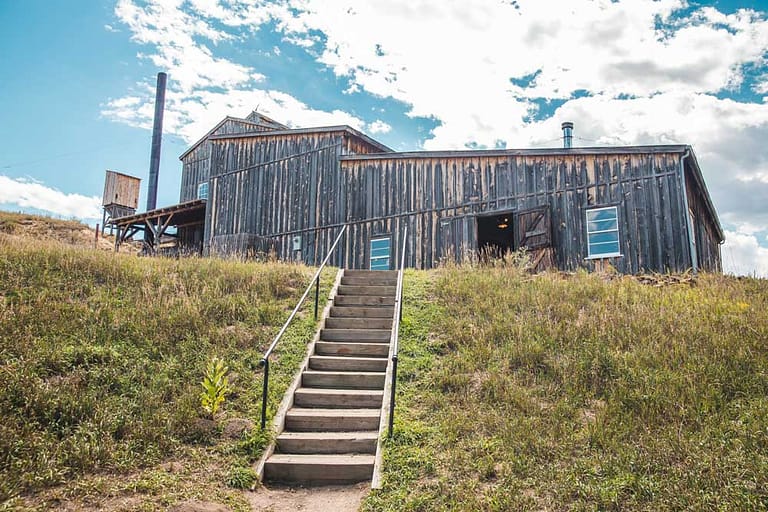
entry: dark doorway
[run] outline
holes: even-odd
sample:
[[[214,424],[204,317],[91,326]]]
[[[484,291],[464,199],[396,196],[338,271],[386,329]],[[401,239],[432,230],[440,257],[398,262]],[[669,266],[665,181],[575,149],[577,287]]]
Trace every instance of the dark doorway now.
[[[481,258],[498,258],[503,256],[507,251],[511,251],[515,249],[515,245],[513,223],[513,216],[512,212],[496,213],[491,215],[477,216],[477,234],[478,250]]]

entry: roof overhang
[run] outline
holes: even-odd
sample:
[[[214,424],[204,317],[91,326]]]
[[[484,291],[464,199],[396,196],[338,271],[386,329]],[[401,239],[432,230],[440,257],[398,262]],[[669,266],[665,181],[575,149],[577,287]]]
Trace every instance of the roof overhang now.
[[[121,228],[129,228],[133,227],[143,229],[147,223],[172,225],[173,226],[180,226],[203,223],[205,218],[206,199],[197,199],[194,200],[137,214],[112,219],[112,223]]]

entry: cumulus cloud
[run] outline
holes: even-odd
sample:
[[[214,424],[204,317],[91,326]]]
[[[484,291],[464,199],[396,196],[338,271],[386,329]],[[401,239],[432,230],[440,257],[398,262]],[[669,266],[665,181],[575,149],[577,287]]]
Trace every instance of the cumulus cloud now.
[[[754,235],[738,232],[727,231],[726,236],[727,240],[722,249],[723,268],[724,272],[737,275],[751,275],[759,277],[768,277],[768,248],[760,246],[757,239]]]
[[[102,215],[101,206],[101,198],[94,196],[85,196],[73,193],[67,193],[48,187],[41,183],[26,179],[12,178],[0,175],[0,204],[10,207],[32,208],[65,217],[72,217],[84,220],[100,219]]]
[[[385,122],[378,119],[367,125],[367,130],[372,134],[385,134],[391,132],[391,126]]]

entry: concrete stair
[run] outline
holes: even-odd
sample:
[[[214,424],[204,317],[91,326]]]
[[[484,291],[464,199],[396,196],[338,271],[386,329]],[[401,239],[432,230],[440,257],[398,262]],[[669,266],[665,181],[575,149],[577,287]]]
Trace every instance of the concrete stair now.
[[[268,481],[302,485],[327,485],[359,482],[372,479],[387,366],[396,291],[397,273],[392,271],[345,270],[318,340],[293,396],[293,405],[285,414],[283,431],[277,436],[275,452],[265,461],[263,478]]]

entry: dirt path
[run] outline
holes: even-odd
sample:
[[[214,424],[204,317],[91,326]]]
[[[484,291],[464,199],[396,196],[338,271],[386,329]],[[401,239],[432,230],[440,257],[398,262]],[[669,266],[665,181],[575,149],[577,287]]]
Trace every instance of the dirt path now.
[[[369,484],[360,484],[351,486],[336,486],[312,488],[264,487],[245,494],[254,511],[283,512],[293,511],[312,512],[354,512],[358,510],[363,499],[370,490]]]

